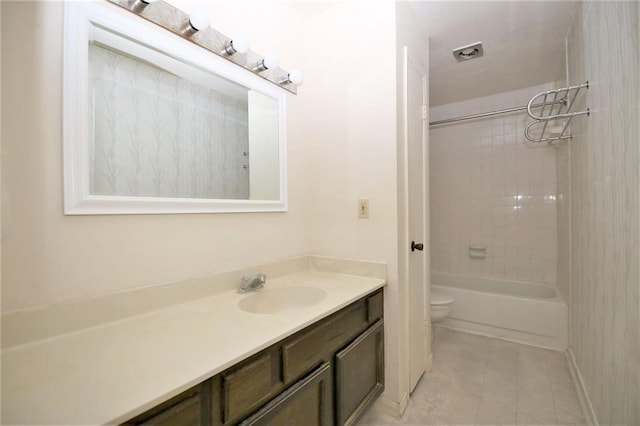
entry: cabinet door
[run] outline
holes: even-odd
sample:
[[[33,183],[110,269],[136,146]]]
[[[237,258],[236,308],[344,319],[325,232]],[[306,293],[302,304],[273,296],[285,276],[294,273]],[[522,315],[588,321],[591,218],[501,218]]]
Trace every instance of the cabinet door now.
[[[362,334],[348,346],[336,354],[335,358],[336,374],[336,417],[338,425],[353,424],[375,400],[384,389],[384,343],[383,320],[379,320]]]
[[[310,374],[293,385],[288,389],[240,424],[240,426],[256,426],[260,425],[281,426],[299,425],[312,426],[328,426],[332,424],[331,401],[332,394],[331,387],[331,363],[325,362]]]

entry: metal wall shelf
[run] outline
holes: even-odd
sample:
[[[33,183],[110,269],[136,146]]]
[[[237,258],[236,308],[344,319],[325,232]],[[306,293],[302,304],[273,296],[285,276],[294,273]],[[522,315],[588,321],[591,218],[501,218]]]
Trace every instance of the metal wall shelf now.
[[[551,90],[539,93],[530,100],[527,106],[527,113],[534,120],[527,125],[524,131],[525,136],[529,141],[537,143],[543,142],[550,143],[564,139],[569,139],[572,137],[568,130],[569,125],[573,118],[580,115],[590,115],[590,110],[588,107],[585,111],[572,112],[572,108],[578,95],[582,89],[589,89],[589,81],[580,85]],[[537,127],[541,127],[538,136],[532,136],[530,130]],[[559,120],[563,120],[558,127],[549,127],[550,122],[554,123]],[[537,109],[535,114],[533,109]]]

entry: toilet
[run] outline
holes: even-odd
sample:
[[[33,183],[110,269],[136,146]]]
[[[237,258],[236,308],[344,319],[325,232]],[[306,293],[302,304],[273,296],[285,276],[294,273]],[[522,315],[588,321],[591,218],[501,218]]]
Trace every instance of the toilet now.
[[[431,322],[435,323],[439,322],[443,320],[448,316],[451,311],[453,301],[453,297],[450,296],[437,290],[432,289],[431,292],[430,302],[431,310]]]

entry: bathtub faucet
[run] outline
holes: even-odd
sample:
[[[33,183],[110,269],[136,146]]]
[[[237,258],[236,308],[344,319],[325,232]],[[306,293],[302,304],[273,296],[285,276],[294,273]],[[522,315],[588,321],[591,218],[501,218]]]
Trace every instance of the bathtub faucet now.
[[[255,278],[243,277],[241,281],[242,286],[238,289],[238,293],[244,293],[258,290],[264,287],[266,283],[266,275],[262,273],[258,273]]]

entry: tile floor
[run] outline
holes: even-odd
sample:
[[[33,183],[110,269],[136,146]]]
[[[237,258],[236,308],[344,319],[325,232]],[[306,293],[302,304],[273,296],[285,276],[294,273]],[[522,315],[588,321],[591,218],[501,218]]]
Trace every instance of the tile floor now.
[[[421,379],[402,418],[398,419],[371,410],[360,420],[359,425],[475,425],[497,424],[504,425],[581,425],[585,424],[566,362],[563,353],[435,327],[434,364],[432,371]]]

